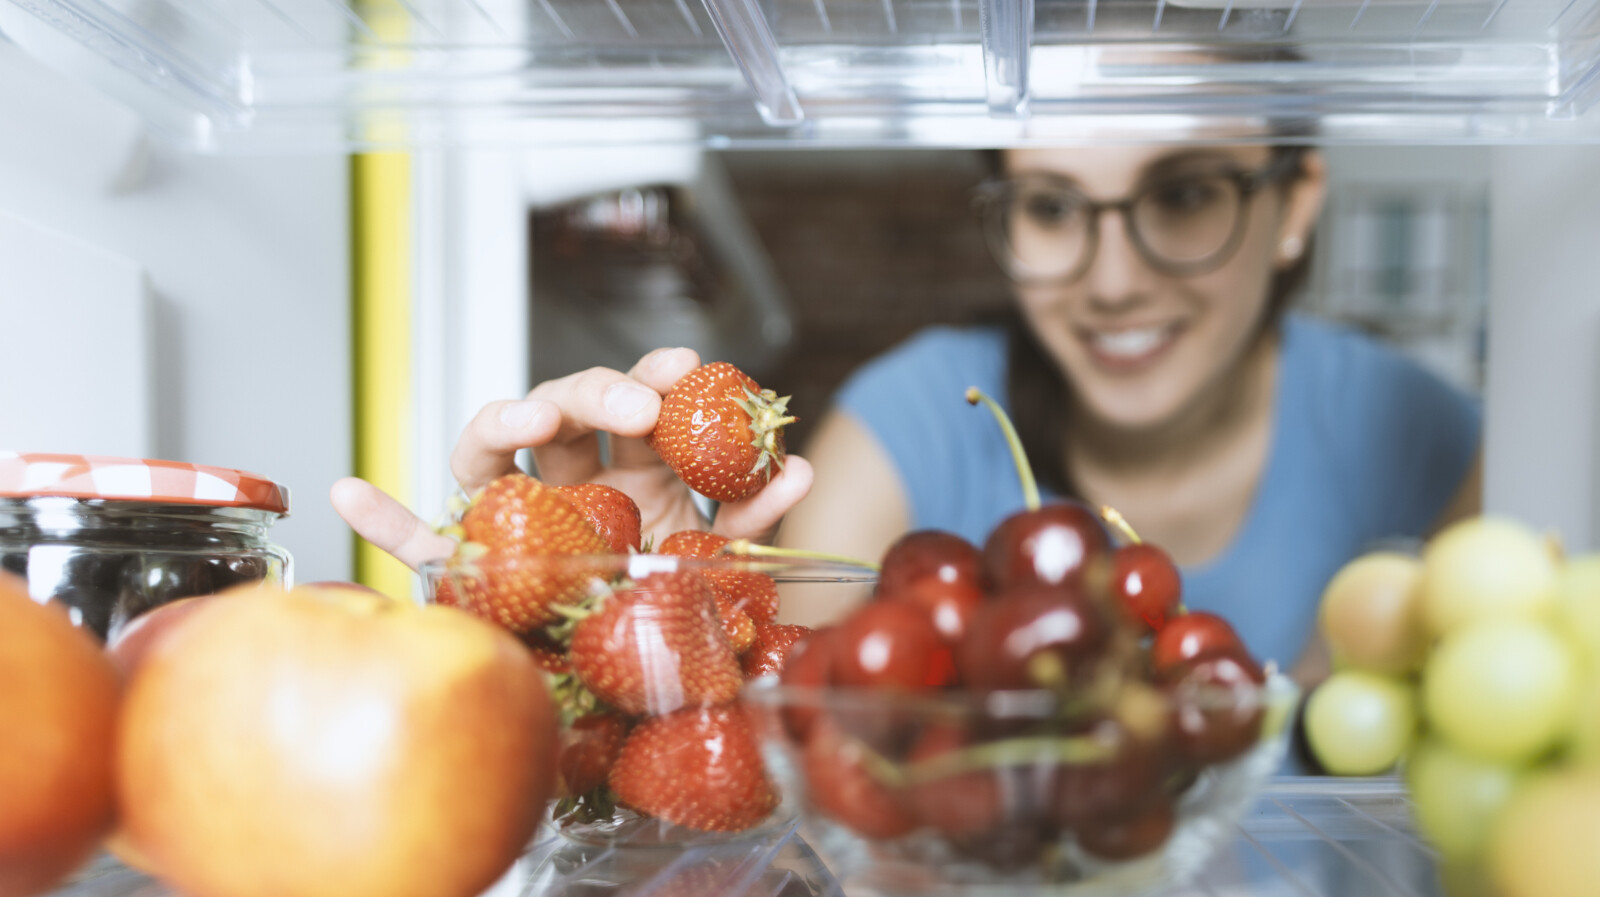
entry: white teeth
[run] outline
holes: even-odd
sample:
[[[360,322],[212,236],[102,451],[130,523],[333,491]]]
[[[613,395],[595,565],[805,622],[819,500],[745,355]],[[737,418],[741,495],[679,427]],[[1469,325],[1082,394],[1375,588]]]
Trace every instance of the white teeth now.
[[[1094,333],[1093,340],[1097,350],[1107,355],[1123,357],[1135,357],[1148,353],[1166,338],[1166,330],[1162,328],[1142,328],[1110,332]]]

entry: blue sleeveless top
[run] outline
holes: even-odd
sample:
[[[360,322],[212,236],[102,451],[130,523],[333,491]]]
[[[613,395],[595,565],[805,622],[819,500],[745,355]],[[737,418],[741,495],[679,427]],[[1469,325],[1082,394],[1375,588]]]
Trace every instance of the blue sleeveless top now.
[[[1480,411],[1475,401],[1401,355],[1356,332],[1292,313],[1285,317],[1268,463],[1246,516],[1230,544],[1211,562],[1182,568],[1184,602],[1189,609],[1218,612],[1234,625],[1255,657],[1291,667],[1314,631],[1320,591],[1344,562],[1386,540],[1419,538],[1443,510],[1469,471],[1480,442]],[[839,391],[835,403],[874,433],[896,468],[909,501],[914,528],[937,528],[956,532],[979,546],[998,521],[1023,507],[1021,490],[1005,439],[989,413],[964,401],[965,388],[977,385],[1011,411],[1005,386],[1006,338],[1003,329],[935,327],[922,332],[859,369]]]

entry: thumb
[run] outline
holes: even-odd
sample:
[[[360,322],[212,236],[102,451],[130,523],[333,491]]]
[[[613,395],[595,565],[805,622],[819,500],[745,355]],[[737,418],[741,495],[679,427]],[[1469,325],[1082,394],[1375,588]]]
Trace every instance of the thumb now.
[[[798,456],[790,455],[785,458],[784,467],[755,495],[745,500],[721,505],[717,512],[712,531],[732,539],[747,539],[754,542],[769,543],[783,517],[808,494],[813,482],[813,470],[809,462]]]

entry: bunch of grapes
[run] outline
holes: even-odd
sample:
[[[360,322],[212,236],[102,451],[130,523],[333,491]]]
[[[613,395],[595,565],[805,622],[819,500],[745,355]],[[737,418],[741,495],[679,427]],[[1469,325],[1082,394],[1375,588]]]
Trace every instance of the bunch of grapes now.
[[[1322,598],[1320,622],[1337,670],[1308,699],[1305,716],[1307,743],[1325,770],[1338,775],[1374,775],[1399,767],[1414,799],[1418,829],[1440,851],[1444,881],[1458,893],[1553,897],[1600,894],[1600,785],[1600,554],[1565,559],[1556,545],[1519,522],[1499,517],[1480,517],[1454,524],[1431,539],[1419,556],[1389,551],[1369,553],[1350,562],[1331,580]]]

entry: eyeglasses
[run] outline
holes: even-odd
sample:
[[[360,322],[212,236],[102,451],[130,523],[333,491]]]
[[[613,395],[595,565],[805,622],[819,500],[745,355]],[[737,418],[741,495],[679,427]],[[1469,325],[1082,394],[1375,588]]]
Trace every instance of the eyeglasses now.
[[[1277,152],[1271,162],[1254,172],[1225,167],[1172,173],[1149,180],[1125,198],[1096,202],[1066,181],[1043,173],[987,181],[978,188],[976,201],[992,251],[1011,279],[1024,283],[1067,284],[1083,276],[1096,254],[1101,214],[1107,210],[1118,210],[1130,242],[1150,266],[1172,276],[1190,276],[1213,270],[1234,254],[1243,236],[1250,198],[1268,184],[1298,169],[1299,154]]]

